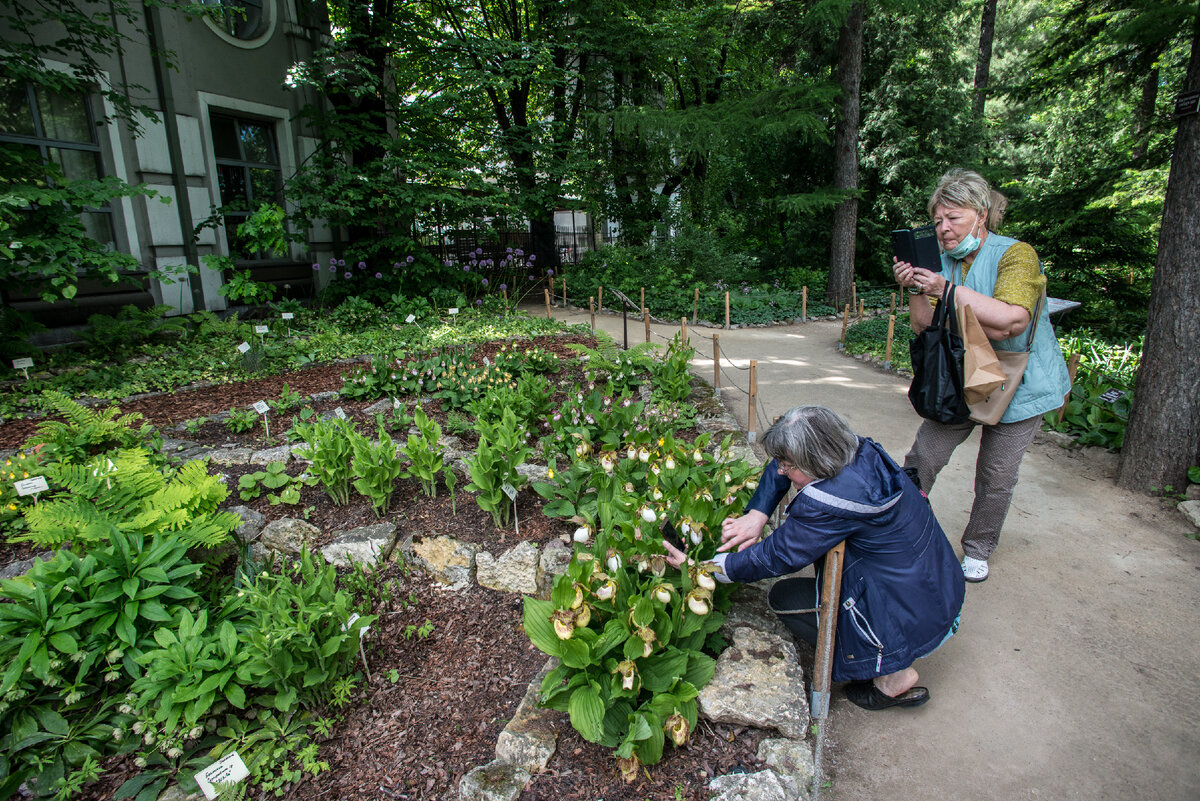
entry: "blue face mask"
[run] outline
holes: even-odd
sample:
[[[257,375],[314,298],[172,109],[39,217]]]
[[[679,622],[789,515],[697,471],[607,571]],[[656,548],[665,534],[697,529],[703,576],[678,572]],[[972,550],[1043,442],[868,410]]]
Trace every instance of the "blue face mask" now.
[[[978,250],[981,244],[981,240],[975,236],[972,229],[953,249],[944,251],[945,254],[954,260],[961,260]]]

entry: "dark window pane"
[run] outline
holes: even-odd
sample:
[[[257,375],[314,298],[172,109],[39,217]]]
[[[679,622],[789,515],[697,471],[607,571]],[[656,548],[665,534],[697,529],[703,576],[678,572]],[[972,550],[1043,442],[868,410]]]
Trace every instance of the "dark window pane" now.
[[[241,140],[244,150],[244,157],[246,161],[275,164],[279,163],[275,151],[272,130],[264,124],[242,121],[240,125]]]
[[[235,208],[243,210],[248,208],[245,169],[241,167],[218,165],[218,179],[221,202],[223,206]]]
[[[250,168],[250,172],[252,205],[256,207],[265,202],[277,202],[281,201],[278,175],[278,171],[264,168]]]
[[[237,232],[238,227],[247,219],[248,214],[229,214],[224,217],[224,224],[227,246],[230,253],[235,259],[242,259],[250,257],[252,254],[246,253]]]
[[[260,33],[263,26],[263,9],[261,0],[232,0],[225,5],[234,7],[232,15],[232,28],[231,33],[238,38],[248,40],[256,38]]]
[[[115,248],[115,239],[111,213],[95,211],[97,212],[86,212],[81,215],[81,220],[89,237],[102,244]]]
[[[94,151],[51,147],[46,149],[48,158],[59,165],[63,170],[65,177],[69,180],[94,180],[99,178],[102,173],[99,162],[99,154]]]
[[[30,106],[25,85],[17,84],[10,79],[0,77],[0,134],[34,136],[35,132],[33,115]]]
[[[213,113],[210,118],[214,149],[214,153],[217,158],[224,158],[238,160],[242,157],[238,146],[237,125],[234,119]]]
[[[46,138],[65,141],[91,143],[95,141],[94,130],[89,123],[86,102],[82,97],[75,95],[66,95],[43,88],[37,88],[35,93]]]

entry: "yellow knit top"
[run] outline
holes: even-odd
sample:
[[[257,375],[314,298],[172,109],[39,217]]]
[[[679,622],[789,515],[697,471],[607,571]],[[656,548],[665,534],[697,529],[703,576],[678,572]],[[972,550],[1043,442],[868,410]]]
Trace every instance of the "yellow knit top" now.
[[[1025,308],[1031,316],[1046,284],[1046,278],[1041,272],[1037,255],[1033,247],[1023,242],[1017,242],[1006,250],[999,260],[997,267],[997,276],[992,297],[1000,301]],[[970,269],[969,265],[964,265],[963,274],[964,281]]]

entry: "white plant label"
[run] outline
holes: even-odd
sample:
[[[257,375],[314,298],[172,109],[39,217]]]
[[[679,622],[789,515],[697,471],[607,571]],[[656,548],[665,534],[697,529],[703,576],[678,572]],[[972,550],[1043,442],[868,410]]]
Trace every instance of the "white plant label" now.
[[[255,331],[257,334],[264,335],[269,332],[269,327],[266,325],[255,325]]]
[[[26,369],[34,367],[32,358],[26,357],[12,360],[12,365],[14,369]]]
[[[208,767],[194,775],[194,779],[203,792],[206,798],[211,801],[219,796],[215,784],[231,784],[240,782],[249,776],[249,771],[240,756],[234,751]]]
[[[401,408],[401,403],[398,398],[392,398],[392,408],[395,410]]]
[[[453,307],[448,309],[448,314],[453,316],[459,314],[459,310],[457,307]]]
[[[501,488],[504,493],[511,499],[509,500],[515,500],[517,494],[517,490],[509,483],[505,482]]]
[[[491,363],[488,357],[483,357],[483,362],[486,367],[490,367]]]
[[[243,354],[247,353],[251,347],[248,342],[243,342],[236,347],[238,351]]]
[[[48,491],[48,485],[44,476],[38,476],[18,481],[14,485],[19,496],[24,496]]]
[[[410,314],[405,318],[405,322],[409,324],[413,323],[416,319],[415,315],[414,314]]]
[[[258,401],[251,406],[255,411],[261,415],[267,414],[269,410],[268,404],[264,401]]]
[[[346,622],[342,626],[342,631],[347,631],[360,617],[359,613],[353,613]],[[360,638],[365,639],[370,629],[370,625],[360,628]]]
[[[282,312],[281,315],[282,320],[288,321],[294,319],[294,313],[290,312]]]
[[[339,406],[334,411],[335,416],[340,419],[347,419],[347,416],[343,408]]]

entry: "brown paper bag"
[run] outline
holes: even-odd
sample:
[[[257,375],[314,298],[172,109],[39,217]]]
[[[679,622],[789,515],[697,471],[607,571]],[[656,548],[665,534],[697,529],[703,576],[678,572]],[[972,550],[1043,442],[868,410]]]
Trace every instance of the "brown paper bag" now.
[[[984,402],[988,397],[1005,383],[1006,379],[1005,371],[975,315],[970,305],[960,304],[957,310],[965,350],[963,377],[965,398],[970,406]]]

